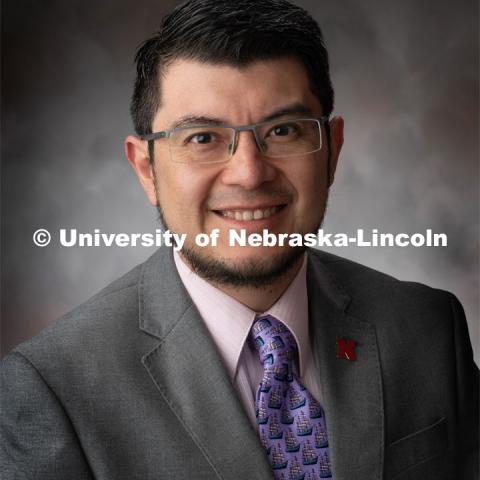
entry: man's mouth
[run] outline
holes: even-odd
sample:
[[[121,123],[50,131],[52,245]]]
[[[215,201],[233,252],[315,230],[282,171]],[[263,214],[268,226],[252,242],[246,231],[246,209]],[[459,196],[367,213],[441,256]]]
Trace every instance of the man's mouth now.
[[[214,212],[221,216],[230,218],[239,221],[247,221],[260,220],[268,218],[276,213],[285,207],[287,205],[278,205],[278,206],[250,209],[239,209],[217,210]]]

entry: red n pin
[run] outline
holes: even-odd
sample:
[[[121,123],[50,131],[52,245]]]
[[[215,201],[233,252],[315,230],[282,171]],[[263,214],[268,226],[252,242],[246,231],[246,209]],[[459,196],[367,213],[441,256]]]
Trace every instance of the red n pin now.
[[[337,359],[346,359],[350,361],[356,360],[355,346],[355,342],[350,339],[345,339],[340,337],[336,337],[337,353]]]

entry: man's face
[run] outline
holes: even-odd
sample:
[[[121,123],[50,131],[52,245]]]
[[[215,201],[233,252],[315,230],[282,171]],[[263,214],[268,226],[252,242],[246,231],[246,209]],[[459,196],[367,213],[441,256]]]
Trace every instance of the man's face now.
[[[323,146],[320,151],[296,157],[270,159],[263,156],[258,150],[251,132],[240,132],[236,152],[228,162],[213,164],[185,164],[172,162],[167,139],[156,140],[154,154],[155,198],[149,195],[152,203],[157,201],[167,228],[176,233],[187,233],[187,241],[182,252],[189,262],[199,263],[220,269],[217,280],[225,282],[225,276],[267,277],[278,270],[279,265],[286,269],[302,252],[288,247],[273,247],[229,246],[228,229],[244,229],[249,233],[267,231],[277,234],[314,232],[320,226],[325,210],[330,179],[327,178],[329,153],[325,130],[322,125]],[[168,67],[161,80],[161,104],[153,123],[153,132],[169,129],[185,117],[201,117],[215,119],[226,125],[241,125],[259,122],[281,110],[291,111],[280,119],[289,119],[322,116],[322,108],[317,98],[312,94],[304,67],[297,60],[286,58],[277,60],[259,61],[241,69],[229,66],[208,64],[190,60],[178,60]],[[195,236],[203,231],[209,233],[214,229],[221,230],[217,246],[200,247],[195,244]],[[330,169],[334,170],[338,152],[334,152]]]

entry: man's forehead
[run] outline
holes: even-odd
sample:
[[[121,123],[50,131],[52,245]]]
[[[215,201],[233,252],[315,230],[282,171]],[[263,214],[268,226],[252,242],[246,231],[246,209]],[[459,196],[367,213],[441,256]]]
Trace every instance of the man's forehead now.
[[[226,121],[245,122],[259,121],[283,108],[291,108],[294,104],[299,111],[310,112],[321,115],[320,103],[311,91],[307,74],[304,67],[298,60],[291,58],[284,58],[273,60],[259,60],[240,67],[222,64],[205,63],[194,60],[176,60],[163,73],[160,84],[161,104],[154,123],[173,121],[185,116],[192,115],[222,118]]]

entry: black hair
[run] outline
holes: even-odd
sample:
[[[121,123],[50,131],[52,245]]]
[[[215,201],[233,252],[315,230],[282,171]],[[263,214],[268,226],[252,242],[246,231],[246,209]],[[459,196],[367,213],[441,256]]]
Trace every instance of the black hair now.
[[[161,28],[138,48],[135,58],[137,74],[131,105],[131,113],[135,129],[139,136],[151,133],[153,119],[161,104],[160,77],[164,69],[176,59],[188,59],[215,64],[224,64],[237,67],[245,66],[257,60],[277,59],[292,56],[300,60],[306,69],[311,89],[321,103],[324,115],[330,115],[333,109],[334,95],[330,78],[328,56],[319,26],[307,11],[284,0],[188,0],[162,19]]]

